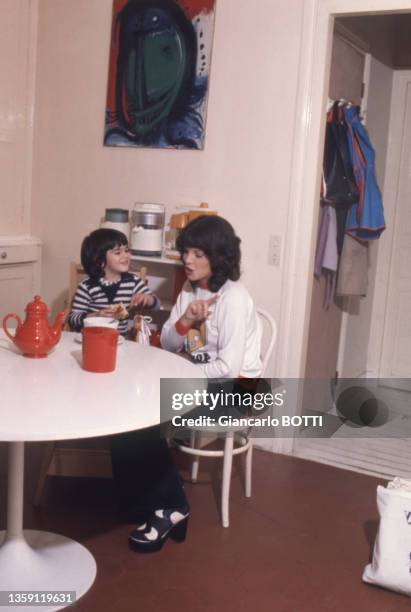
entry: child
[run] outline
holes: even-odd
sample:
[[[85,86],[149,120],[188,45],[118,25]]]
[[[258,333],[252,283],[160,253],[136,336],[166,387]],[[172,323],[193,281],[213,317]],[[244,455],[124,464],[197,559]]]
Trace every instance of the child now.
[[[69,318],[69,325],[73,331],[80,331],[87,316],[113,316],[113,306],[122,304],[126,310],[137,306],[159,309],[159,299],[151,292],[143,281],[129,272],[130,258],[127,239],[123,233],[113,229],[102,228],[94,231],[83,240],[81,251],[81,263],[88,277],[80,283],[75,293]],[[128,325],[128,317],[119,320],[119,332],[125,335]]]

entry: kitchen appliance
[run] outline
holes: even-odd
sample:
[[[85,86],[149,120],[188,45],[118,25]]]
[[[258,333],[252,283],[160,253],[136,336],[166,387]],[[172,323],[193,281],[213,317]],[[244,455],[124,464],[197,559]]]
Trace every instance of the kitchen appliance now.
[[[188,213],[177,213],[172,215],[171,215],[169,223],[166,230],[165,247],[165,256],[170,259],[174,259],[179,260],[181,255],[177,249],[177,240],[183,228],[184,229],[188,223]]]
[[[204,202],[203,202],[197,207],[190,207],[188,210],[188,222],[190,222],[196,218],[198,217],[207,215],[212,216],[217,216],[219,212],[209,209],[208,203]]]
[[[129,239],[130,231],[129,216],[129,212],[127,209],[113,208],[106,208],[105,211],[105,218],[101,225],[102,228],[106,228],[118,230],[126,235],[127,239]]]
[[[163,237],[165,214],[165,208],[163,204],[149,203],[136,203],[132,212],[131,219],[131,229],[130,246],[132,254],[143,256],[161,256],[163,248]]]
[[[171,215],[169,223],[166,228],[165,249],[165,256],[170,259],[180,259],[180,254],[177,248],[177,239],[181,232],[190,221],[200,216],[209,215],[217,215],[217,212],[209,209],[207,203],[203,202],[197,207],[179,207],[176,213]]]

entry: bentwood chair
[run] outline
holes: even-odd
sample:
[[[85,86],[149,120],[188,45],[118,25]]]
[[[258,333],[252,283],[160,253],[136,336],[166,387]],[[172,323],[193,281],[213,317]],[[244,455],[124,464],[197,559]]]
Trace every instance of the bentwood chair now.
[[[233,456],[239,454],[246,453],[245,460],[245,497],[251,497],[252,474],[252,456],[253,448],[250,430],[232,428],[224,434],[224,448],[219,450],[209,450],[205,448],[198,448],[199,437],[203,434],[210,433],[210,428],[204,427],[197,427],[191,430],[190,439],[190,446],[184,444],[179,441],[174,440],[174,445],[183,452],[194,456],[191,468],[191,482],[197,482],[200,457],[208,457],[223,458],[221,502],[221,517],[223,527],[229,527],[229,498]],[[263,326],[262,347],[261,355],[262,363],[262,370],[261,377],[264,377],[276,340],[277,331],[275,322],[271,315],[261,308],[257,308],[257,313]]]

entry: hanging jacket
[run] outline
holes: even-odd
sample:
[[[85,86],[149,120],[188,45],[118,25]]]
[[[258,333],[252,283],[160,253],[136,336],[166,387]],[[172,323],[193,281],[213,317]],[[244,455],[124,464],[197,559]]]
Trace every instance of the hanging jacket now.
[[[347,209],[354,203],[358,201],[359,193],[358,187],[355,181],[349,147],[347,128],[345,124],[343,109],[337,100],[327,114],[327,118],[325,140],[323,166],[323,181],[322,198],[323,202],[341,208]]]
[[[348,138],[349,150],[354,171],[355,180],[359,188],[359,200],[351,206],[347,216],[346,227],[346,233],[363,240],[377,239],[385,228],[385,224],[381,194],[377,184],[375,172],[375,153],[367,133],[359,118],[358,109],[351,105],[344,105],[343,109]]]
[[[325,278],[325,290],[323,304],[323,308],[328,309],[334,297],[336,282],[336,276],[338,265],[337,236],[337,220],[335,208],[329,205],[323,205],[321,209],[316,249],[315,259],[314,274],[318,279],[322,274]]]

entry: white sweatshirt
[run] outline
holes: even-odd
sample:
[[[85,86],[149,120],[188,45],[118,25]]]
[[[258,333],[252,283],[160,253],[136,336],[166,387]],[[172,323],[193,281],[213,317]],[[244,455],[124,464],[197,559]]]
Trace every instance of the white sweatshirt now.
[[[186,282],[161,333],[161,344],[164,349],[174,352],[185,351],[198,366],[202,377],[215,378],[258,377],[261,373],[261,363],[260,354],[262,329],[251,296],[241,283],[228,280],[217,293],[198,287],[193,289],[191,283]],[[216,303],[210,306],[210,314],[199,330],[190,330],[186,336],[182,336],[177,332],[175,325],[192,301],[209,299],[218,295]]]

